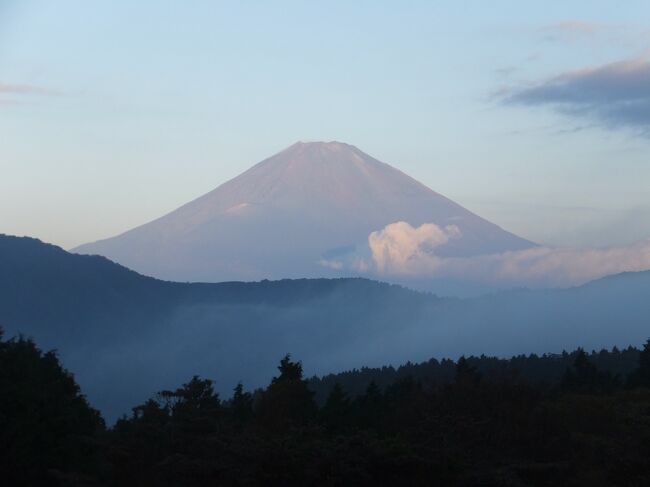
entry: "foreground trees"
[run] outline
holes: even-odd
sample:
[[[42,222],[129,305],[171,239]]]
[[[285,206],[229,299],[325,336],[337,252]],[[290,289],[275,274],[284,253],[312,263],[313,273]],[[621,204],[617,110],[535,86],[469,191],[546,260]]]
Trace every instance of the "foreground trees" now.
[[[383,386],[371,380],[360,393],[353,393],[336,383],[318,403],[300,364],[287,356],[281,360],[277,374],[266,389],[248,393],[240,383],[228,399],[219,398],[212,381],[195,376],[175,390],[162,391],[105,431],[97,413],[89,408],[71,377],[61,368],[54,354],[43,354],[29,340],[0,341],[0,426],[3,474],[9,485],[100,485],[175,486],[249,485],[534,485],[544,486],[567,485],[650,485],[650,392],[647,380],[650,367],[650,341],[637,356],[637,364],[626,377],[610,371],[619,369],[615,357],[628,357],[620,351],[588,355],[583,351],[535,362],[535,367],[557,368],[557,361],[572,358],[555,384],[532,381],[503,368],[497,359],[461,358],[449,373],[449,379],[437,384],[405,377]],[[611,370],[599,369],[597,363],[611,363]]]
[[[72,471],[75,478],[81,478],[85,475],[96,474],[101,470],[98,442],[104,426],[99,413],[89,406],[71,375],[62,368],[54,352],[41,352],[30,339],[19,338],[3,341],[0,329],[0,482],[4,485],[45,485],[65,481]]]
[[[248,396],[239,384],[230,400],[221,402],[219,407],[202,408],[199,401],[192,401],[196,423],[204,426],[196,431],[177,417],[178,404],[171,407],[160,402],[151,412],[155,420],[144,424],[145,417],[137,407],[132,417],[119,422],[110,435],[109,450],[123,453],[115,471],[117,484],[160,485],[474,485],[646,485],[650,480],[650,390],[642,388],[627,389],[614,374],[599,370],[582,350],[578,350],[558,386],[535,384],[514,376],[484,375],[464,357],[457,362],[453,379],[440,387],[424,387],[421,382],[406,377],[382,389],[371,381],[364,393],[353,397],[337,384],[318,408],[302,374],[302,366],[287,356],[280,363],[279,372],[267,389]]]
[[[645,344],[643,349],[640,354],[638,367],[628,376],[628,386],[632,388],[637,387],[641,387],[650,388],[650,339],[648,339]]]

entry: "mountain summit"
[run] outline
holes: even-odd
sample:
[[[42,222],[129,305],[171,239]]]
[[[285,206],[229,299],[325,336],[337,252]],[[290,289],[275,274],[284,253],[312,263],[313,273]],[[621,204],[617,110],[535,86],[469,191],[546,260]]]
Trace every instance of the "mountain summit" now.
[[[115,237],[77,247],[74,252],[102,255],[144,274],[166,279],[192,281],[254,280],[268,278],[333,276],[343,271],[322,264],[332,258],[366,251],[369,234],[395,222],[404,221],[415,227],[430,222],[442,227],[454,225],[461,235],[435,250],[442,256],[468,256],[528,248],[535,245],[510,233],[474,214],[389,165],[377,160],[351,145],[338,142],[298,142],[195,200],[160,218]]]

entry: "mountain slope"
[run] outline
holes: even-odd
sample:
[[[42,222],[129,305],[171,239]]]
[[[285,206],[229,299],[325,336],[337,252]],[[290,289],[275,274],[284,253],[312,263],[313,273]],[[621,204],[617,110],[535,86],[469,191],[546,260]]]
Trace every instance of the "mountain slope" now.
[[[437,250],[440,255],[467,256],[528,248],[534,245],[479,217],[392,167],[369,156],[353,146],[336,142],[298,143],[260,163],[214,190],[163,217],[113,238],[80,246],[74,252],[89,254],[100,254],[147,275],[182,281],[250,280],[267,278],[336,276],[338,272],[318,264],[322,259],[366,250],[368,234],[396,221],[406,221],[415,227],[424,223],[434,223],[440,226],[457,225],[462,235]]]

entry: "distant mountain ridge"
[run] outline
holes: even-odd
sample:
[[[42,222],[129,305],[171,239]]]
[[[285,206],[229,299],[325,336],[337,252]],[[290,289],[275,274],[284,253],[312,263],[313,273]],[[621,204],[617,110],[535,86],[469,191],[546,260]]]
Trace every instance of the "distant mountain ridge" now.
[[[161,281],[138,274],[101,257],[76,255],[34,239],[0,236],[0,323],[9,337],[20,333],[33,337],[43,349],[58,348],[65,366],[73,371],[92,403],[112,419],[156,391],[176,385],[196,374],[215,379],[218,389],[226,393],[241,379],[248,388],[267,383],[278,359],[288,352],[304,362],[307,374],[321,374],[365,366],[369,367],[446,357],[456,358],[462,354],[509,356],[524,353],[558,352],[583,346],[587,349],[641,344],[650,334],[647,318],[650,314],[650,272],[632,273],[605,278],[577,288],[540,291],[511,291],[469,299],[446,299],[364,279],[305,279],[246,283],[188,284]]]
[[[258,164],[203,196],[158,219],[112,238],[80,246],[72,251],[79,253],[103,255],[146,275],[180,281],[218,281],[341,276],[340,271],[319,264],[329,257],[367,249],[369,234],[397,221],[405,221],[414,226],[432,222],[440,226],[455,225],[461,235],[436,250],[443,256],[467,256],[531,248],[533,243],[514,235],[483,219],[396,169],[369,156],[353,146],[338,142],[299,142]]]
[[[328,295],[346,286],[377,290],[382,294],[397,293],[414,300],[438,300],[433,296],[429,296],[394,285],[357,278],[327,279],[305,279],[252,282],[229,282],[209,284],[164,281],[139,274],[104,257],[71,254],[56,246],[27,237],[15,237],[0,234],[0,289],[2,293],[2,317],[7,322],[20,324],[27,333],[59,337],[69,328],[79,339],[84,333],[82,326],[89,321],[111,323],[111,332],[120,330],[120,322],[114,322],[118,316],[133,312],[156,318],[164,316],[180,305],[191,306],[205,303],[225,303],[230,305],[265,304],[279,307],[300,304]],[[147,329],[152,323],[141,322],[137,328],[124,327],[130,333]],[[48,327],[53,314],[60,323],[54,330]]]
[[[162,388],[195,373],[219,377],[220,384],[229,387],[241,378],[249,385],[263,384],[278,358],[291,349],[299,352],[305,333],[311,334],[314,341],[309,347],[315,350],[327,342],[348,341],[348,347],[358,346],[365,333],[362,328],[370,322],[386,318],[397,321],[403,309],[412,310],[415,318],[423,304],[438,302],[438,298],[389,284],[360,279],[307,279],[252,282],[229,282],[213,284],[167,282],[141,275],[103,257],[71,254],[58,247],[31,238],[0,235],[0,325],[8,336],[23,334],[35,338],[41,347],[58,349],[66,366],[75,373],[94,403],[113,417],[141,399],[142,388]],[[333,335],[324,323],[353,323],[349,330],[340,329]],[[239,365],[239,372],[224,373],[219,367],[228,367],[226,360]],[[115,382],[115,389],[103,390],[99,383]],[[332,359],[325,347],[321,358],[324,364]]]

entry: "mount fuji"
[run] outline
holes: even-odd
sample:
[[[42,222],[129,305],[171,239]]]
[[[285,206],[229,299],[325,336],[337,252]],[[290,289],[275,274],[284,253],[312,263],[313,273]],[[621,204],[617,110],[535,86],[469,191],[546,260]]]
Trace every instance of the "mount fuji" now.
[[[368,248],[368,236],[394,222],[406,222],[414,227],[430,222],[443,229],[452,226],[459,234],[435,249],[437,254],[448,257],[464,257],[532,248],[535,244],[517,236],[478,216],[391,166],[377,160],[351,145],[338,142],[298,142],[195,200],[162,217],[114,237],[83,245],[72,252],[101,255],[146,275],[176,281],[205,281],[252,280],[309,277],[330,277],[355,274],[353,269],[326,264],[346,256],[363,254]]]

